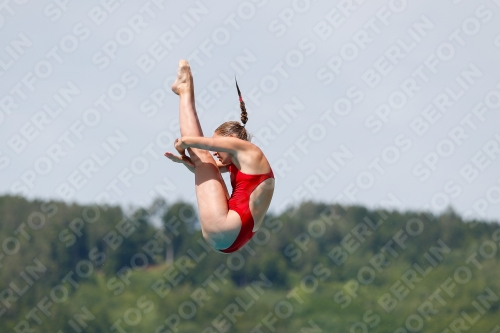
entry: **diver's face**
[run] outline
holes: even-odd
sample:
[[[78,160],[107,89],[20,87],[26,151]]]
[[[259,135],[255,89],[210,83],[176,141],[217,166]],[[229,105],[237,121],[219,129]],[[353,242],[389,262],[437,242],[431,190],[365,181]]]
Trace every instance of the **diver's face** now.
[[[227,164],[231,164],[232,162],[230,154],[225,152],[214,152],[213,155],[219,160],[221,164],[225,165]]]
[[[214,151],[213,154],[220,162],[220,163],[224,165],[233,163],[232,162],[231,156],[229,153],[225,152]],[[214,133],[213,138],[221,137],[223,136]]]

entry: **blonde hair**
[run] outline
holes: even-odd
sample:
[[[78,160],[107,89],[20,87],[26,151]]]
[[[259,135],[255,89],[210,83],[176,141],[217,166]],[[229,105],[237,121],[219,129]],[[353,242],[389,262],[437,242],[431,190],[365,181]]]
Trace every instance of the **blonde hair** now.
[[[251,140],[251,136],[246,130],[244,126],[240,122],[236,121],[227,121],[219,126],[215,131],[216,134],[223,136],[228,136],[232,135],[242,140],[250,141]]]

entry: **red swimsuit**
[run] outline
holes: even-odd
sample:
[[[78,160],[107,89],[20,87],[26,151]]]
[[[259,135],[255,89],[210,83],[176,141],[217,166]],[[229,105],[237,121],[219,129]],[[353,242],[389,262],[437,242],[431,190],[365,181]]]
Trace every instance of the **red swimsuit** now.
[[[236,251],[246,244],[251,239],[254,234],[253,230],[254,226],[254,221],[249,206],[250,196],[256,187],[265,180],[269,178],[275,178],[272,170],[265,174],[251,175],[243,173],[236,168],[233,163],[228,166],[232,188],[232,193],[228,203],[229,210],[232,210],[238,213],[241,219],[242,223],[241,229],[234,243],[229,248],[218,251],[229,253]]]

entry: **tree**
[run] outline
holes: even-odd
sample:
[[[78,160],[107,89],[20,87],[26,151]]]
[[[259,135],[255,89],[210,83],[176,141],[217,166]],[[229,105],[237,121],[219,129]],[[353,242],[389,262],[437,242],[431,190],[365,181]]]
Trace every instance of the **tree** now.
[[[196,230],[199,223],[198,216],[193,206],[188,203],[182,202],[177,202],[168,208],[162,219],[164,232],[170,241],[167,245],[166,262],[168,264],[173,262],[175,258],[175,254],[184,248],[186,248],[192,239],[192,236]]]

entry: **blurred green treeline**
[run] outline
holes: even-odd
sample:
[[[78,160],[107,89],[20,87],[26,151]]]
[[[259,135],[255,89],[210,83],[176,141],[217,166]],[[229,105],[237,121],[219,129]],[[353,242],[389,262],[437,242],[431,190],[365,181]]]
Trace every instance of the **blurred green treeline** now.
[[[401,212],[307,202],[277,215],[268,215],[252,240],[238,252],[228,255],[212,251],[203,239],[194,207],[184,202],[168,203],[158,198],[150,207],[125,210],[119,207],[78,205],[59,202],[30,201],[21,197],[1,196],[0,201],[0,332],[149,332],[153,333],[188,332],[216,333],[223,332],[310,332],[500,332],[500,259],[500,226],[496,223],[476,221],[466,223],[451,209],[438,216],[422,212]]]

